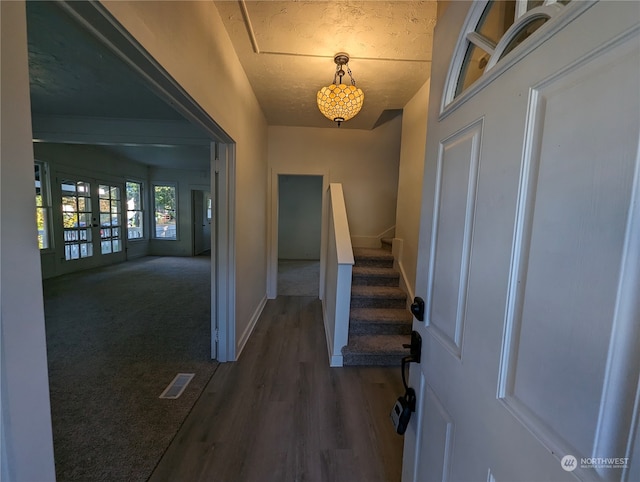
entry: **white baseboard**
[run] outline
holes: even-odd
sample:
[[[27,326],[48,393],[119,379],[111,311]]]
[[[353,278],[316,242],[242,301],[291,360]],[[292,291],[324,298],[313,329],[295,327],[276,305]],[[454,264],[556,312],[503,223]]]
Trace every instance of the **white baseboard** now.
[[[323,322],[326,340],[327,342],[328,356],[330,364],[330,367],[343,367],[343,355],[333,355],[333,345],[332,336],[329,330],[327,323],[327,319],[325,307],[325,303],[322,301],[322,308]]]
[[[236,350],[236,360],[238,360],[247,342],[255,327],[266,304],[267,300],[267,296],[265,295],[258,305],[251,318],[241,337],[238,342]]]
[[[413,301],[415,294],[411,288],[407,280],[407,277],[403,262],[403,239],[394,237],[392,245],[392,252],[394,256],[394,267],[400,274],[400,288],[406,292],[408,296],[407,299],[407,308],[409,308]]]
[[[400,288],[404,290],[407,294],[407,309],[412,304],[415,297],[415,294],[410,287],[407,281],[407,276],[403,265],[400,261],[398,264],[398,270],[400,274]]]

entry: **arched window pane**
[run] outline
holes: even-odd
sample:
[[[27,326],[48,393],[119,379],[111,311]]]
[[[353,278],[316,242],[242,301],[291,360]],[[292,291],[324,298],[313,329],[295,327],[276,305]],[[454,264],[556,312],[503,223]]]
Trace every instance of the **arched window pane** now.
[[[469,43],[463,63],[462,71],[461,71],[456,89],[455,95],[458,95],[479,78],[482,76],[489,57],[488,53],[471,43]]]
[[[518,32],[518,33],[509,43],[502,54],[500,58],[505,56],[519,45],[545,23],[550,19],[547,17],[539,17],[528,24]]]
[[[516,1],[493,1],[488,4],[476,30],[480,34],[495,44],[497,44],[503,35],[514,22]]]

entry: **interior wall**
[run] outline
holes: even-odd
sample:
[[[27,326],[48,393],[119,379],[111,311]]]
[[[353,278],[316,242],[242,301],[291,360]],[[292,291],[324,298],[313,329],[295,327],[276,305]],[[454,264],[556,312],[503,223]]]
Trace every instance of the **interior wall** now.
[[[332,126],[325,128],[269,126],[269,167],[276,173],[316,174],[319,166],[328,173],[329,182],[342,183],[351,235],[355,246],[376,239],[395,225],[402,120],[398,117],[372,130],[345,129]]]
[[[418,245],[423,174],[424,170],[430,81],[427,81],[406,105],[403,110],[401,146],[399,172],[395,238],[399,240],[400,247],[397,251],[394,243],[394,249],[397,253],[396,259],[410,298],[412,300],[415,292],[416,268],[418,253]]]
[[[177,240],[150,238],[149,243],[149,251],[150,255],[192,256],[193,240],[193,231],[192,227],[193,219],[191,192],[193,188],[205,191],[210,191],[211,181],[208,171],[202,171],[158,168],[149,168],[149,187],[150,197],[154,183],[174,183],[177,188],[176,192],[177,200]],[[154,229],[150,219],[149,230]],[[151,199],[149,206],[151,211],[153,207]]]
[[[2,480],[54,482],[55,472],[50,410],[43,300],[41,287],[40,259],[34,215],[35,210],[34,175],[29,90],[25,7],[24,2],[0,2],[0,18],[2,37],[0,59],[1,78],[0,86],[0,168],[2,175],[0,179],[0,257],[1,261],[0,280],[0,336],[1,430],[3,447],[0,451]]]
[[[321,238],[322,204],[322,177],[315,176],[279,175],[278,230],[278,258],[294,260],[320,260]]]
[[[236,325],[236,340],[246,339],[246,334],[257,319],[266,299],[267,233],[267,123],[226,31],[214,2],[102,1],[106,8],[221,127],[235,142],[235,225],[230,228],[235,230],[235,284],[240,288],[235,302]]]

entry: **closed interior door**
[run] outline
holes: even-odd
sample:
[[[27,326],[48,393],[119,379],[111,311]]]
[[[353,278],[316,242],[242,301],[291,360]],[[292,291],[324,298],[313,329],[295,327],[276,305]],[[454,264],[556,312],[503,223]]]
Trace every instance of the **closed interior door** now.
[[[422,363],[411,368],[411,382],[418,390],[418,409],[406,434],[403,480],[513,481],[522,480],[639,480],[640,460],[632,458],[634,448],[640,357],[640,180],[638,154],[640,123],[640,63],[638,7],[634,2],[576,3],[557,7],[563,16],[536,35],[545,37],[508,68],[495,70],[472,94],[462,95],[473,82],[460,81],[457,86],[459,97],[450,107],[440,107],[447,85],[445,77],[457,39],[450,31],[459,32],[472,9],[482,5],[450,2],[438,28],[433,52],[446,52],[447,59],[434,59],[416,293],[426,301],[425,322],[413,321],[423,340]],[[480,53],[468,69],[487,66]]]

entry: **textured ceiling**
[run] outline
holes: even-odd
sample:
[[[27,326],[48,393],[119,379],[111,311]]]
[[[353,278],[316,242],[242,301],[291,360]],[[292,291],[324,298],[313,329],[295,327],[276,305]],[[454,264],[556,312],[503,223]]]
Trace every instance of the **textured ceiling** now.
[[[358,116],[342,125],[345,127],[371,129],[386,112],[402,108],[430,76],[432,35],[436,19],[437,1],[305,1],[221,1],[216,4],[232,42],[270,125],[284,125],[326,127],[333,125],[316,109],[316,93],[321,87],[331,83],[335,72],[334,53],[346,52],[351,56],[350,66],[357,84],[365,93],[364,107]]]
[[[149,90],[140,79],[93,36],[81,28],[52,2],[36,1],[27,3],[27,23],[32,110],[35,114],[172,120],[183,119],[178,113]]]
[[[335,128],[334,123],[322,116],[316,106],[316,93],[321,87],[331,83],[335,72],[334,53],[347,52],[351,57],[350,67],[358,86],[365,92],[364,108],[355,118],[344,123],[341,128],[370,129],[396,115],[429,77],[432,37],[436,16],[436,1],[242,1],[231,0],[215,2],[235,49],[270,125],[309,126]],[[35,115],[176,121],[184,119],[146,86],[144,82],[93,36],[83,29],[53,2],[27,1],[27,18],[32,111]],[[112,150],[146,164],[170,167],[170,156],[182,156],[193,167],[207,168],[209,161],[207,153],[199,149],[175,147],[161,152],[158,147],[131,146],[127,148],[112,146]]]
[[[82,28],[53,2],[31,1],[27,3],[27,22],[31,107],[33,116],[81,117],[89,119],[134,119],[154,121],[185,121],[183,117],[147,87],[143,81],[97,39]],[[99,140],[101,148],[140,163],[157,167],[178,167],[188,169],[208,169],[210,160],[208,148],[186,145],[130,145],[113,144]],[[77,143],[71,135],[68,142]],[[131,131],[131,137],[135,139],[135,133]]]

